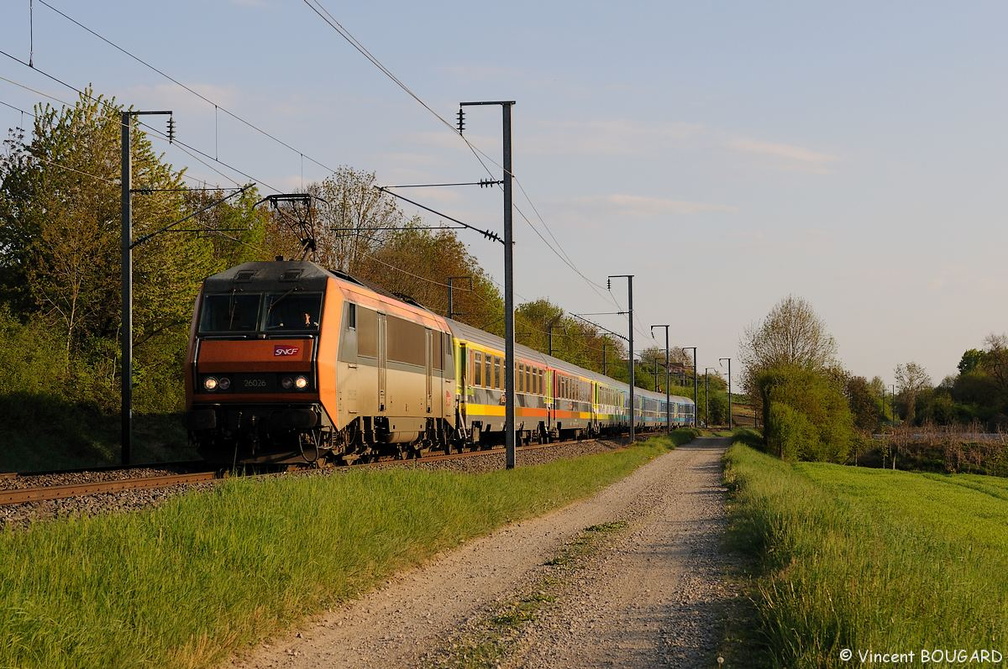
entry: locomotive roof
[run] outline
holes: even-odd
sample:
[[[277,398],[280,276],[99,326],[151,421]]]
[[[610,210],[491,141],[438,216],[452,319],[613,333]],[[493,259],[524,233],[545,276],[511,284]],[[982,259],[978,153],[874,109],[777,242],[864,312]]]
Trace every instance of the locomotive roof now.
[[[253,283],[256,291],[268,291],[289,290],[294,287],[304,290],[324,290],[328,278],[332,276],[330,272],[315,263],[306,261],[281,261],[249,262],[237,265],[205,279],[205,288],[211,292],[244,291]]]

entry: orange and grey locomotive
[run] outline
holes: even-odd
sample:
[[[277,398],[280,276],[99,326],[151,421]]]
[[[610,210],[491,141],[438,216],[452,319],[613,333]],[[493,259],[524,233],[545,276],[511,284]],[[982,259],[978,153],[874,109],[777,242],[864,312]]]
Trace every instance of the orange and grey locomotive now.
[[[191,330],[186,383],[188,432],[206,458],[217,462],[282,463],[329,458],[347,462],[388,452],[404,454],[447,441],[455,423],[455,385],[450,332],[443,318],[306,261],[247,262],[206,279],[196,304]]]

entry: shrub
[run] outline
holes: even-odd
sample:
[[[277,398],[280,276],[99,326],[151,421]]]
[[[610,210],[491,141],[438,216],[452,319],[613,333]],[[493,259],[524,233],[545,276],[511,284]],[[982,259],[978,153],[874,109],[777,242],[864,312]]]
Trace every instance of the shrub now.
[[[791,366],[782,366],[764,371],[757,380],[766,413],[764,417],[769,449],[774,453],[786,459],[838,462],[847,462],[854,437],[853,417],[840,383],[826,372]]]

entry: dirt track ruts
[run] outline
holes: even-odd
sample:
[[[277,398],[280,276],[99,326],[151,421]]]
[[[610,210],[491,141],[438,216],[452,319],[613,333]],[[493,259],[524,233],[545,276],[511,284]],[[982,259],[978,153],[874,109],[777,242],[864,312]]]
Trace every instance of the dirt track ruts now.
[[[720,460],[728,439],[699,439],[662,456],[593,497],[538,518],[510,525],[392,578],[383,587],[256,648],[227,666],[244,668],[413,667],[457,665],[460,658],[496,644],[490,663],[507,667],[717,667],[716,651],[722,635],[722,617],[731,595],[723,580],[728,566],[721,549],[725,512]],[[509,615],[524,601],[526,617]]]

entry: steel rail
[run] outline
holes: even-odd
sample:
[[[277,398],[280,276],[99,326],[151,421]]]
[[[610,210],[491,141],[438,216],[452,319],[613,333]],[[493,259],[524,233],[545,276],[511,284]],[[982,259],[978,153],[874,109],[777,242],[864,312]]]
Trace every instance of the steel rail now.
[[[185,474],[73,484],[6,490],[0,490],[0,506],[21,504],[31,502],[55,500],[104,493],[131,490],[145,490],[162,488],[174,485],[213,480],[217,476],[212,472]]]

